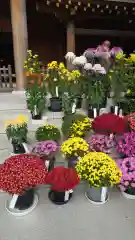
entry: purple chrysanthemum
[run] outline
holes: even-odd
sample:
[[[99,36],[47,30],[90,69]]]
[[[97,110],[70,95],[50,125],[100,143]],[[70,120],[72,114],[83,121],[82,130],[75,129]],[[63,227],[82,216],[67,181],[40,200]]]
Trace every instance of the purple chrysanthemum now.
[[[125,156],[132,157],[130,156],[135,156],[135,132],[127,132],[129,133],[124,133],[119,139],[117,147],[118,152],[125,155]]]
[[[108,153],[109,153],[111,148],[115,146],[115,143],[114,138],[113,140],[110,136],[99,134],[95,135],[92,135],[88,140],[90,150],[93,151]]]
[[[51,154],[56,152],[58,148],[58,146],[56,142],[52,140],[45,140],[47,141],[39,142],[37,143],[33,149],[32,152],[37,154],[40,155],[44,155],[48,156],[51,155]]]
[[[129,158],[119,159],[117,161],[118,167],[119,167],[122,173],[121,181],[120,182],[119,186],[121,190],[122,191],[131,192],[133,188],[134,190],[135,188],[135,158],[133,157],[127,157]]]

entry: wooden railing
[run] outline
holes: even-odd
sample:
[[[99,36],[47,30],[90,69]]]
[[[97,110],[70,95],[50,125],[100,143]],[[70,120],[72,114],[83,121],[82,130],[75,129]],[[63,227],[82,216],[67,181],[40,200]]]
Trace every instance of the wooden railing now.
[[[7,65],[9,66],[7,67],[4,66],[0,67],[0,91],[12,91],[13,87],[14,89],[15,84],[16,80],[15,82],[15,76],[16,78],[15,74],[12,73],[12,70],[11,65]]]

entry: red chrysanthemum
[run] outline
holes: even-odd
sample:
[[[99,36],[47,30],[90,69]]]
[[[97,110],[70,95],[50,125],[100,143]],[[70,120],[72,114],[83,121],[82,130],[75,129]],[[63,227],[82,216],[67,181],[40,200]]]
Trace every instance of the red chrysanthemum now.
[[[74,188],[78,183],[79,185],[80,180],[75,170],[71,168],[64,168],[63,166],[59,166],[55,168],[50,172],[49,172],[46,178],[46,183],[52,185],[52,190],[57,191],[62,191],[60,192],[67,191]]]
[[[133,113],[132,113],[126,117],[128,121],[129,126],[131,129],[131,130],[135,131],[135,112]]]
[[[41,184],[45,184],[45,180],[47,172],[47,170],[43,162],[40,158],[35,155],[31,154],[21,154],[23,155],[19,155],[13,156],[7,159],[0,169],[0,189],[12,194],[23,194],[24,191],[31,188],[36,187],[36,186]]]
[[[124,118],[122,118],[117,115],[110,113],[106,113],[108,114],[103,114],[99,116],[93,121],[92,126],[94,131],[98,133],[111,134],[111,133],[116,134],[120,134],[126,131],[127,129],[127,124]]]

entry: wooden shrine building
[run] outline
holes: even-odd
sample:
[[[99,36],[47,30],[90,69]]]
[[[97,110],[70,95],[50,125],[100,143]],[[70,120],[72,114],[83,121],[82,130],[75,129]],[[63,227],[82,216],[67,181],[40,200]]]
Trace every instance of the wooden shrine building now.
[[[1,2],[0,13],[0,66],[3,60],[7,64],[15,65],[16,81],[16,88],[20,91],[24,89],[24,75],[23,64],[26,57],[27,51],[28,48],[39,54],[42,61],[46,64],[53,60],[64,61],[64,56],[68,51],[72,51],[79,55],[83,53],[86,48],[95,47],[106,39],[112,42],[112,46],[120,46],[127,52],[133,51],[135,48],[135,0],[58,0],[5,0]]]

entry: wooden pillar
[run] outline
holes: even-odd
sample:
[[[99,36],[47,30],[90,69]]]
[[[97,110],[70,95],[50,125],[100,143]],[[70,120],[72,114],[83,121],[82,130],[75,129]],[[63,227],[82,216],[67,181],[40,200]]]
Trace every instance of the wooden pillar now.
[[[23,90],[24,90],[25,83],[24,70],[24,61],[26,60],[28,43],[27,27],[26,10],[26,4],[25,0],[10,0],[11,10],[12,29],[13,37],[14,58],[15,63],[16,79],[16,90],[22,91]]]
[[[69,22],[67,26],[67,52],[71,52],[75,53],[75,27],[73,22]],[[67,67],[70,71],[71,67],[71,63],[70,65],[67,61]]]

